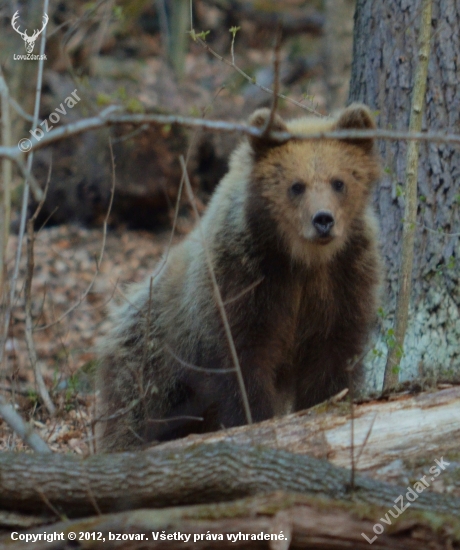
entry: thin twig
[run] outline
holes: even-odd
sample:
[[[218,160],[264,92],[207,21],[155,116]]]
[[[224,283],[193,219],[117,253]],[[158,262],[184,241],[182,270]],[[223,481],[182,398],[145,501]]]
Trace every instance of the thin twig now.
[[[102,239],[101,246],[98,258],[96,260],[96,267],[95,272],[88,286],[77,302],[76,302],[55,320],[51,323],[39,327],[35,327],[34,331],[41,331],[49,328],[59,323],[68,315],[78,307],[79,307],[91,290],[99,273],[105,249],[107,234],[108,223],[113,203],[115,188],[115,184],[116,180],[115,175],[115,169],[114,158],[111,140],[109,138],[109,146],[111,155],[112,169],[112,182],[109,203],[103,225]]]
[[[39,366],[33,336],[32,303],[32,283],[34,267],[34,223],[43,206],[46,196],[51,176],[52,166],[50,163],[48,176],[43,198],[38,205],[33,215],[27,222],[27,259],[25,285],[25,337],[30,360],[34,373],[35,381],[38,391],[39,396],[50,414],[53,415],[56,409],[51,399],[43,378],[41,370]]]
[[[0,391],[10,392],[13,394],[17,394],[25,396],[30,396],[31,392],[31,390],[25,389],[20,389],[16,387],[7,385],[5,384],[0,384]]]
[[[5,158],[2,163],[2,185],[0,185],[0,304],[5,293],[4,293],[6,278],[6,255],[9,232],[11,209],[11,192],[12,170],[12,162]],[[10,99],[8,88],[0,67],[0,77],[1,115],[1,143],[6,146],[10,146],[11,142],[11,136]]]
[[[178,191],[172,227],[168,244],[167,244],[165,252],[160,262],[156,267],[153,274],[154,279],[158,277],[166,265],[169,255],[176,229],[179,212],[183,189],[185,178],[185,174],[183,171],[182,173]],[[187,168],[191,155],[192,149],[198,138],[199,133],[202,128],[198,127],[193,134],[187,149],[185,160],[185,165]],[[202,110],[202,116],[205,117],[207,112],[215,101],[220,93],[225,88],[221,86],[214,96],[210,104]]]
[[[223,369],[211,369],[197,366],[189,363],[183,360],[175,354],[169,345],[165,344],[164,349],[179,363],[186,368],[199,372],[207,374],[225,374],[235,372],[235,368]]]
[[[351,470],[350,477],[350,486],[352,491],[354,491],[355,487],[356,462],[354,450],[354,419],[355,421],[354,412],[355,386],[353,376],[353,372],[357,365],[361,363],[370,350],[370,346],[367,346],[361,354],[353,358],[353,363],[347,366],[347,370],[349,386],[350,417],[351,421],[351,430],[350,435],[351,439],[350,450]]]
[[[215,274],[207,242],[203,230],[194,195],[188,176],[183,155],[180,159],[182,169],[185,175],[185,182],[186,190],[196,218],[200,235],[213,288],[214,295],[219,312],[223,323],[226,336],[230,350],[231,357],[234,365],[242,400],[246,418],[248,424],[252,424],[252,415],[250,409],[248,397],[241,368],[233,338],[220,291]]]
[[[9,100],[10,104],[19,116],[20,116],[26,120],[33,123],[34,119],[32,115],[28,114],[14,98],[10,97]]]
[[[8,404],[2,395],[0,395],[0,415],[9,426],[19,437],[37,453],[51,453],[50,449],[37,433],[34,432],[31,426],[26,424],[19,414],[15,411],[12,405]]]
[[[144,374],[146,367],[148,358],[149,348],[149,342],[151,327],[152,299],[153,278],[151,275],[149,282],[149,297],[147,307],[147,312],[145,328],[144,340],[143,345],[142,356],[141,369],[136,369],[137,379],[138,377],[139,394],[145,396],[146,392],[144,389]],[[142,403],[143,407],[145,416],[148,417],[149,413],[147,408],[147,404],[143,398]]]
[[[135,399],[127,406],[122,409],[118,409],[117,412],[111,415],[107,416],[102,415],[98,417],[93,419],[91,423],[92,426],[99,422],[108,422],[106,421],[117,419],[127,414],[137,406],[141,399]]]
[[[157,6],[159,16],[161,33],[164,51],[167,53],[169,51],[170,35],[167,16],[166,8],[165,4],[165,0],[157,0]]]
[[[102,47],[104,39],[108,29],[110,21],[110,14],[112,10],[113,4],[113,0],[105,0],[104,11],[101,17],[99,28],[97,33],[95,39],[93,39],[93,46],[91,56],[98,56]]]
[[[147,419],[148,424],[149,423],[156,423],[154,424],[168,423],[172,421],[183,420],[187,420],[204,421],[204,417],[199,417],[187,415],[181,415],[179,416],[160,418],[156,419],[152,418]]]
[[[242,76],[246,80],[265,92],[273,95],[275,91],[258,83],[255,79],[249,75],[234,63],[234,60],[230,61],[219,54],[214,50],[200,37],[194,32],[192,32],[192,37],[207,51],[213,56],[220,61],[232,68]],[[278,97],[303,109],[319,117],[323,116],[318,111],[283,94],[278,93]]]
[[[359,460],[364,450],[371,433],[377,416],[377,413],[375,413],[365,437],[362,444],[358,454],[355,459],[355,469],[356,467],[357,469]]]
[[[431,228],[424,224],[419,223],[415,224],[420,227],[433,234],[435,234],[441,237],[452,238],[456,238],[460,237],[460,233],[449,233],[445,232],[441,229],[436,230]]]
[[[227,305],[234,302],[238,300],[249,292],[255,288],[260,284],[261,284],[265,277],[263,276],[234,296],[231,297],[226,300],[225,299],[224,305]]]
[[[35,178],[31,175],[34,151],[30,150],[27,162],[22,201],[20,224],[15,263],[10,286],[10,293],[9,302],[6,308],[4,321],[3,334],[0,334],[0,365],[2,362],[3,352],[7,337],[11,314],[11,310],[15,301],[16,289],[16,283],[18,278],[22,247],[25,230],[29,197],[29,191],[31,182],[37,183]],[[46,25],[42,32],[40,44],[40,56],[38,64],[35,99],[32,129],[36,128],[38,123],[41,95],[43,77],[44,57],[46,38]],[[48,13],[48,8],[49,0],[44,0],[44,13]],[[24,174],[24,164],[18,160],[16,163]],[[15,152],[23,154],[17,146]],[[43,195],[35,193],[39,198],[38,200],[42,199]]]
[[[37,489],[37,492],[40,497],[45,504],[53,513],[54,514],[63,521],[63,520],[67,519],[66,517],[55,508],[47,497],[41,490]]]
[[[264,137],[268,136],[271,131],[278,104],[279,91],[280,77],[279,73],[280,59],[281,33],[281,29],[279,29],[276,35],[276,39],[274,51],[274,84],[272,104],[269,117],[263,129],[262,134]]]

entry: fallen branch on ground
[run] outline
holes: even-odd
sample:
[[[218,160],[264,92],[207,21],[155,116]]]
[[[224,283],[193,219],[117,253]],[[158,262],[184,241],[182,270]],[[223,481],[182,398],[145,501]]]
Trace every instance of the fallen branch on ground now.
[[[326,461],[282,451],[260,447],[238,446],[226,443],[198,445],[178,452],[165,450],[93,456],[85,460],[65,455],[51,455],[45,461],[33,455],[6,453],[0,454],[0,510],[37,513],[48,513],[50,508],[67,517],[81,517],[93,514],[96,506],[103,513],[145,507],[156,508],[179,505],[218,502],[281,490],[321,496],[344,501],[355,499],[362,503],[391,507],[398,496],[406,493],[407,489],[360,476],[356,476],[355,491],[351,493],[349,487],[350,471],[332,465]],[[451,514],[459,514],[460,498],[424,491],[411,506],[415,509]]]
[[[429,456],[438,458],[452,449],[458,449],[458,435],[460,431],[460,386],[438,391],[413,395],[406,394],[394,395],[390,401],[376,401],[355,405],[354,416],[355,448],[354,452],[356,470],[370,474],[392,463],[396,458],[400,460],[429,459],[425,442],[430,441]],[[275,449],[281,449],[298,454],[307,454],[319,459],[326,459],[336,466],[350,468],[351,423],[349,403],[326,403],[309,410],[255,424],[207,434],[190,436],[153,447],[151,451],[164,450],[178,451],[202,443],[215,443],[223,441],[237,445],[261,445]]]

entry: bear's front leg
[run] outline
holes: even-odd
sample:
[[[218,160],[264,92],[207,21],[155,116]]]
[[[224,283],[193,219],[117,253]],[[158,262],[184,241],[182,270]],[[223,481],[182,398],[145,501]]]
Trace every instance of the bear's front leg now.
[[[276,395],[272,384],[268,384],[266,380],[257,379],[257,376],[244,376],[244,390],[239,383],[235,373],[234,379],[223,384],[220,384],[219,391],[221,398],[217,403],[217,407],[215,420],[216,424],[215,429],[229,428],[248,424],[249,418],[254,422],[259,422],[273,417],[275,413],[275,401]],[[250,415],[248,415],[248,407]]]
[[[358,389],[362,382],[362,360],[359,360],[363,347],[351,339],[340,338],[340,333],[324,339],[317,338],[310,340],[303,345],[304,350],[296,364],[297,370],[296,376],[297,382],[296,386],[295,411],[303,410],[311,407],[326,400],[352,384],[354,391]]]

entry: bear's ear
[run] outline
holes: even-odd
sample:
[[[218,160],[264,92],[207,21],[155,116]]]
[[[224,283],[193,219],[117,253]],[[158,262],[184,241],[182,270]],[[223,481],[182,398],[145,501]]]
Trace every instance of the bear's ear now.
[[[257,153],[262,153],[268,149],[282,144],[282,142],[276,141],[270,138],[270,136],[249,136],[249,141],[253,150]],[[249,119],[250,126],[261,129],[265,128],[266,125],[269,120],[271,111],[267,108],[261,108],[254,112]],[[281,117],[275,113],[270,129],[271,131],[282,132],[286,132],[289,130]]]
[[[340,130],[365,130],[376,129],[376,125],[373,117],[368,107],[362,104],[355,103],[346,108],[339,117],[335,126],[335,129]],[[344,139],[347,143],[351,143],[360,147],[368,153],[372,151],[374,143],[374,138],[360,138],[362,139],[353,138],[349,139]]]

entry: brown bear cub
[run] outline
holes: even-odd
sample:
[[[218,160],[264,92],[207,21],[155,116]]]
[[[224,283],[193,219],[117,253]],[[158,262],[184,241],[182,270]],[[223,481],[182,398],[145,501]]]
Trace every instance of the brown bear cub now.
[[[371,191],[380,174],[380,164],[372,139],[323,140],[291,140],[281,144],[263,136],[245,139],[232,155],[228,174],[222,179],[199,226],[169,252],[164,264],[147,280],[134,288],[114,314],[114,328],[104,341],[98,376],[99,403],[98,448],[103,451],[119,450],[154,442],[246,424],[246,414],[224,327],[216,302],[206,256],[207,248],[221,295],[239,361],[253,420],[257,421],[310,407],[348,386],[347,364],[362,353],[375,320],[381,267],[377,245],[376,221],[371,206]],[[351,105],[335,120],[303,118],[286,123],[276,115],[271,129],[301,134],[338,129],[375,129],[370,111],[363,105]],[[249,124],[263,128],[270,114],[266,108],[254,112]],[[360,378],[360,368],[354,368],[355,382]]]

